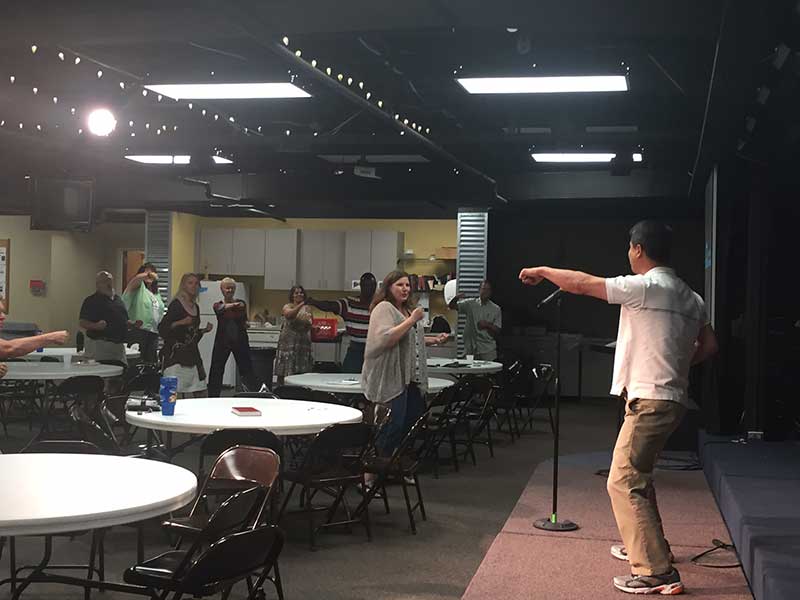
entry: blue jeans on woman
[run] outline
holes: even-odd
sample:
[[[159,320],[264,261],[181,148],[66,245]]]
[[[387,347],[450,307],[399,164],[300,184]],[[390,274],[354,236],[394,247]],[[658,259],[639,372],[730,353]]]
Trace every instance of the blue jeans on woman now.
[[[390,401],[385,406],[391,410],[388,421],[384,424],[376,441],[376,445],[382,456],[390,456],[403,440],[406,435],[425,411],[425,403],[420,388],[415,384],[411,382],[400,395]]]

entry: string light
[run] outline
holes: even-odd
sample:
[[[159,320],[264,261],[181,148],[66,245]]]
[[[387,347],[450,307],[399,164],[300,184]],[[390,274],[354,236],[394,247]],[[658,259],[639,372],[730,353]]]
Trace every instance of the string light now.
[[[57,104],[58,103],[58,99],[55,95],[52,99],[54,104]]]
[[[365,97],[366,97],[367,100],[369,100],[371,96],[371,92],[367,92]]]
[[[400,133],[401,136],[405,135],[405,131],[403,130],[401,130]]]
[[[317,63],[316,59],[312,59],[311,64],[312,67],[316,68],[317,64]]]
[[[136,133],[135,132],[131,132],[130,137],[136,137]]]
[[[230,122],[233,123],[235,122],[235,118],[232,116],[230,116],[229,119]]]
[[[37,52],[38,48],[38,46],[34,44],[35,45],[32,45],[30,49],[31,49],[32,54],[34,54]]]
[[[5,124],[5,120],[0,120],[0,127],[4,126]]]
[[[13,75],[12,74],[9,78],[10,83],[13,84],[15,83],[15,76]]]
[[[416,129],[416,123],[411,122],[413,123],[411,125],[412,129]]]
[[[395,120],[399,120],[400,116],[399,114],[395,114],[394,117]]]
[[[75,107],[71,107],[70,110],[71,114],[74,115],[76,114],[76,109]]]
[[[80,57],[76,57],[74,60],[74,64],[76,65],[80,64],[81,60],[81,58]]]
[[[332,71],[331,67],[327,67],[326,69],[326,73],[329,77],[330,76],[332,75]]]
[[[157,135],[161,135],[162,131],[160,129],[158,130],[157,131]]]
[[[98,79],[102,78],[103,74],[103,72],[102,70],[98,70],[96,74],[96,75]]]
[[[41,124],[37,124],[36,127],[36,128],[38,131],[42,131],[42,127]]]
[[[191,110],[193,109],[193,103],[188,103],[188,109]]]
[[[160,102],[162,101],[163,97],[163,96],[159,94],[157,97],[157,101]]]
[[[342,82],[344,77],[342,73],[339,73],[337,76],[338,81]]]
[[[301,50],[298,49],[295,53],[296,58],[297,57],[301,57],[302,53]]]
[[[359,89],[363,90],[364,86],[363,80],[362,82],[361,80],[358,84]]]
[[[285,132],[286,137],[291,135],[291,131],[292,130],[288,129]]]
[[[211,77],[215,76],[215,71],[211,71],[210,74],[210,76],[213,76]]]
[[[348,76],[347,81],[348,86],[352,85],[353,81],[353,78]]]
[[[167,127],[166,125],[162,124],[161,129],[165,131],[166,131]]]
[[[148,131],[150,127],[150,126],[149,122],[147,123],[145,123],[145,127]]]
[[[286,46],[290,45],[289,44],[289,38],[286,36],[285,35],[282,39],[283,44]]]
[[[382,100],[380,100],[377,102],[377,106],[380,108],[384,107],[383,106],[383,104]]]
[[[60,60],[63,61],[65,60],[65,56],[63,52],[58,52],[58,54],[57,55]]]
[[[317,137],[319,134],[319,133],[315,131],[314,133],[313,131],[313,137]]]
[[[201,115],[204,116],[205,116],[207,111],[205,110],[207,109],[202,109],[201,111]]]
[[[129,122],[129,127],[134,127],[134,122],[135,121],[131,120]]]
[[[120,89],[124,90],[125,88],[125,83],[121,81],[120,80],[119,85]]]
[[[257,129],[257,130],[260,134],[262,131],[262,126],[258,126]]]
[[[404,125],[408,125],[409,123],[408,119],[403,119],[403,123]]]
[[[177,125],[173,125],[173,131],[177,131],[178,127]]]
[[[216,122],[219,118],[219,115],[217,114],[214,115],[214,119]]]
[[[19,129],[23,129],[23,124],[21,121],[19,124]]]
[[[148,94],[148,90],[146,89],[142,89],[142,96],[146,97]]]
[[[34,95],[37,95],[38,93],[38,87],[33,87],[32,90]]]
[[[83,129],[81,128],[78,129],[78,134],[81,135],[82,135],[83,131]]]
[[[430,130],[431,132],[430,128],[426,128],[425,132],[427,133],[425,134],[430,134]]]

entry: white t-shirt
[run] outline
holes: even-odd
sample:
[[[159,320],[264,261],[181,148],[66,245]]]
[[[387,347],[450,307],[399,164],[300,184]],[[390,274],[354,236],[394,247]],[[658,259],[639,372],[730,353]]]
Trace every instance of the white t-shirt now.
[[[701,330],[708,321],[704,302],[671,268],[655,267],[643,275],[622,276],[606,279],[606,290],[609,304],[621,304],[611,395],[621,395],[625,389],[629,398],[657,399],[675,401],[688,406],[688,374],[696,348],[695,343]]]

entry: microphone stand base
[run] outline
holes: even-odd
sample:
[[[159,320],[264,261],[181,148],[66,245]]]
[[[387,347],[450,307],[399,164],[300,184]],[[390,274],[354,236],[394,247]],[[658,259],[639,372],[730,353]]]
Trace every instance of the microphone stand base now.
[[[534,522],[534,527],[538,529],[557,532],[573,531],[579,529],[579,526],[574,522],[567,520],[560,521],[549,518],[541,519]]]

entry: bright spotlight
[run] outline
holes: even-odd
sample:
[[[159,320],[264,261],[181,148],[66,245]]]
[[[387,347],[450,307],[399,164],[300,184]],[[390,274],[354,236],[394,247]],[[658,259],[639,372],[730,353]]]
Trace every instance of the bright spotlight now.
[[[111,134],[114,130],[116,126],[116,120],[113,114],[107,109],[103,108],[94,110],[88,115],[87,124],[89,130],[93,135],[105,137]]]

